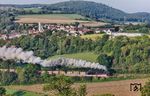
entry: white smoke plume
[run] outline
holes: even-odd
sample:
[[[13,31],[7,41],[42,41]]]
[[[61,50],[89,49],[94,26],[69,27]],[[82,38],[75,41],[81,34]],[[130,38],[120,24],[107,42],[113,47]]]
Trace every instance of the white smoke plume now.
[[[34,56],[34,55],[33,51],[23,51],[23,49],[22,48],[10,47],[2,46],[4,47],[0,47],[0,58],[4,60],[11,60],[11,59],[19,61],[23,61],[25,63],[39,64],[44,67],[50,67],[59,65],[64,66],[72,66],[82,68],[87,68],[98,69],[107,70],[107,68],[105,66],[101,65],[98,63],[94,63],[88,62],[84,60],[80,60],[67,58],[59,58],[55,60],[43,60],[39,57]]]

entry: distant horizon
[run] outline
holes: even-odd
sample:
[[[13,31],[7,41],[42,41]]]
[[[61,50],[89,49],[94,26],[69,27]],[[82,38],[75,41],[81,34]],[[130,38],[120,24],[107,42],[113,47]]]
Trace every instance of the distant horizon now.
[[[101,3],[114,8],[121,10],[128,13],[144,12],[146,12],[150,13],[150,8],[149,3],[150,5],[150,0],[149,1],[147,0],[137,0],[139,1],[135,0],[130,1],[132,0],[123,0],[125,1],[121,0],[82,0],[85,1],[92,1],[97,3]],[[25,1],[19,0],[10,0],[12,1],[8,0],[0,0],[0,4],[15,4],[19,5],[28,4],[54,4],[60,2],[69,1],[71,0],[54,0],[56,1],[50,0],[23,0]]]

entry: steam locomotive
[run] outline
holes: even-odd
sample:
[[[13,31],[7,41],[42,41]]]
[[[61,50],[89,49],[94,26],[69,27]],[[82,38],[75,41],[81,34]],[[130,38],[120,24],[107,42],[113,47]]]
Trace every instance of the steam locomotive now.
[[[103,70],[100,70],[92,69],[86,72],[86,76],[97,77],[99,77],[106,78],[110,76],[109,73]]]

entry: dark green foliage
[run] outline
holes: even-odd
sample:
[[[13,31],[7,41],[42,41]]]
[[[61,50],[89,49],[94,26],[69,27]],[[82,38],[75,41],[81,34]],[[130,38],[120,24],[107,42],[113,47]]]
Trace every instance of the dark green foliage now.
[[[99,63],[100,64],[104,65],[108,68],[111,68],[112,64],[112,58],[106,54],[100,54],[97,59],[97,60]]]
[[[45,85],[43,89],[46,91],[55,91],[52,93],[57,93],[54,95],[59,96],[86,96],[87,92],[86,94],[86,86],[85,85],[81,85],[79,89],[77,90],[74,88],[72,88],[73,83],[74,84],[73,80],[69,77],[61,76],[55,76],[55,77],[51,79],[48,85]]]
[[[13,84],[16,82],[18,77],[16,73],[15,72],[11,72],[7,71],[5,72],[0,72],[0,84],[4,85],[8,85]]]
[[[6,44],[6,41],[2,39],[0,39],[0,46],[2,46]]]
[[[148,65],[149,66],[150,66],[149,63],[150,57],[149,48],[150,44],[149,42],[150,38],[145,36],[141,37],[137,37],[133,39],[132,38],[130,39],[126,37],[119,37],[108,41],[104,46],[102,52],[103,52],[110,55],[112,58],[113,56],[113,62],[112,64],[114,69],[119,69],[123,71],[121,72],[127,72],[142,73],[146,73],[150,72]]]
[[[108,39],[109,41],[109,36],[108,35],[104,35],[103,37],[97,40],[96,45],[97,45],[95,51],[97,53],[99,53],[100,52],[107,41]]]
[[[124,26],[124,30],[125,32],[134,33],[143,33],[146,34],[144,33],[149,34],[150,33],[150,29],[149,24],[138,25],[134,25],[131,24]]]
[[[57,95],[64,96],[68,96],[70,94],[71,96],[72,92],[71,94],[72,89],[71,91],[71,86],[73,83],[71,79],[64,76],[57,76],[53,78],[52,79],[49,83],[49,85],[46,85],[44,88],[44,90],[57,90],[55,91],[59,94]]]
[[[150,96],[150,82],[146,82],[145,86],[143,87],[141,92],[141,96]]]
[[[17,63],[13,60],[9,60],[5,61],[1,59],[0,60],[0,68],[4,69],[8,69],[8,70],[12,68],[14,68],[20,64],[18,63]]]
[[[86,40],[82,39],[79,37],[74,37],[72,36],[68,37],[66,36],[66,32],[61,32],[61,31],[56,32],[53,34],[50,33],[53,31],[49,31],[40,35],[34,36],[36,37],[26,36],[20,37],[19,39],[15,39],[9,44],[11,45],[15,45],[24,49],[25,50],[33,50],[36,56],[38,56],[42,58],[48,58],[50,56],[56,55],[56,54],[60,55],[61,54],[74,53],[90,51],[94,51],[96,45],[94,41],[87,39]]]
[[[26,84],[39,82],[40,80],[40,75],[39,70],[40,72],[40,66],[34,65],[33,64],[29,64],[26,66],[22,69],[23,68],[18,68],[17,72],[18,74],[18,76],[20,83]]]
[[[15,18],[14,14],[8,11],[5,11],[0,9],[0,32],[3,33],[9,33],[10,30],[14,30],[12,29],[16,27],[13,27],[17,25],[12,22],[16,19]]]
[[[87,85],[80,85],[79,94],[79,96],[86,96],[87,95],[86,86]]]
[[[2,87],[0,87],[0,96],[4,96],[6,93],[6,89]]]
[[[52,76],[50,75],[49,74],[47,71],[41,75],[42,82],[47,83],[49,83],[50,79],[51,81]]]

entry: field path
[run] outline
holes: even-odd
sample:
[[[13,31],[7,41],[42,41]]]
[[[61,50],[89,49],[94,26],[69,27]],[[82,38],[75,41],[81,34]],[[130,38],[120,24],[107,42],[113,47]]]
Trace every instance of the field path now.
[[[114,81],[109,82],[95,83],[84,83],[87,85],[87,89],[88,95],[86,96],[92,96],[98,94],[104,94],[108,93],[113,94],[116,96],[140,96],[140,91],[136,92],[130,91],[130,83],[141,83],[143,87],[146,81],[148,81],[148,78],[146,79],[138,79],[130,80]],[[12,86],[6,87],[10,89],[22,90],[34,92],[39,93],[44,93],[42,89],[43,85],[39,84],[35,85],[23,86]],[[81,84],[79,83],[74,85],[76,86],[74,87],[77,87]]]

